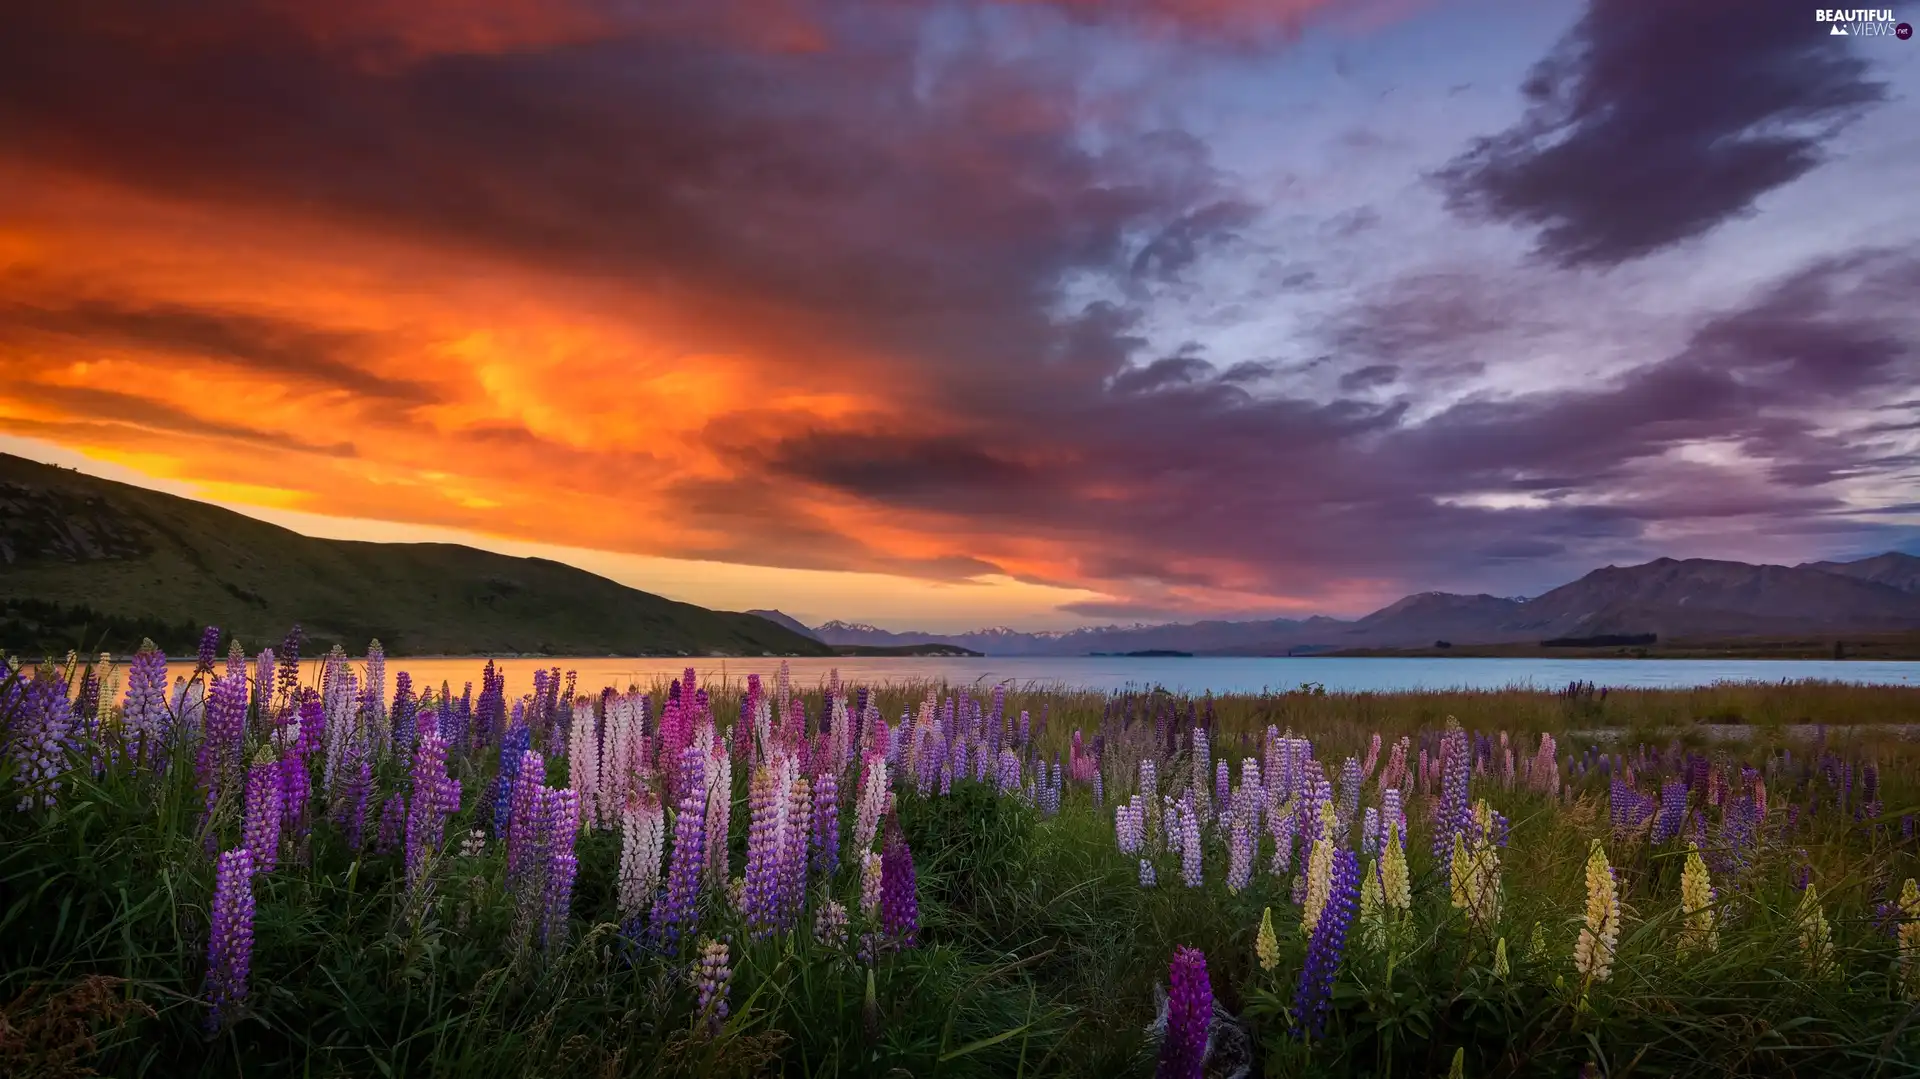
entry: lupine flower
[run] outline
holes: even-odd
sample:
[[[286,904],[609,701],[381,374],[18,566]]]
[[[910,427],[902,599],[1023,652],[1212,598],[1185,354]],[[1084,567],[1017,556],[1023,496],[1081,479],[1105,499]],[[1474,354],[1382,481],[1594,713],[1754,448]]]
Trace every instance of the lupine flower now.
[[[1321,1037],[1324,1033],[1331,1006],[1331,995],[1354,912],[1358,873],[1356,856],[1352,851],[1343,849],[1334,853],[1328,895],[1309,942],[1307,955],[1296,991],[1294,1011],[1295,1020],[1294,1035],[1311,1040]]]
[[[845,946],[849,917],[846,907],[836,900],[829,898],[824,901],[816,912],[815,925],[815,939],[821,946],[837,950]]]
[[[1453,836],[1468,825],[1470,811],[1469,782],[1472,766],[1472,754],[1466,734],[1450,717],[1443,743],[1442,761],[1444,769],[1442,797],[1434,837],[1434,856],[1443,868],[1449,869],[1453,852]]]
[[[732,972],[729,965],[729,949],[724,941],[708,940],[702,946],[693,977],[696,995],[696,1017],[707,1036],[717,1036],[728,1013],[728,999]]]
[[[1142,857],[1139,861],[1139,883],[1142,888],[1151,888],[1156,886],[1157,880],[1155,869],[1150,861]]]
[[[543,944],[550,948],[564,941],[570,917],[572,892],[578,866],[574,851],[576,837],[579,831],[580,800],[577,792],[568,787],[550,793],[546,843],[545,899],[542,938]]]
[[[673,842],[665,896],[651,911],[655,933],[670,949],[695,931],[698,924],[698,900],[705,859],[704,819],[707,804],[704,775],[704,759],[696,746],[688,745],[681,753],[677,771],[683,776],[683,794],[674,819]]]
[[[1203,883],[1203,853],[1197,812],[1190,800],[1176,803],[1180,819],[1180,850],[1183,882],[1187,888],[1200,888]]]
[[[406,815],[406,798],[403,791],[388,797],[383,803],[380,815],[376,844],[376,853],[391,854],[399,848]]]
[[[1250,807],[1232,813],[1229,828],[1229,863],[1226,883],[1230,892],[1236,894],[1248,887],[1252,877],[1254,852],[1254,836],[1250,819],[1251,811]]]
[[[877,914],[882,899],[883,861],[879,852],[867,851],[862,861],[861,884],[861,910],[870,916]]]
[[[1715,926],[1715,913],[1712,907],[1715,897],[1706,866],[1697,847],[1690,844],[1682,875],[1681,888],[1682,895],[1681,902],[1683,925],[1678,944],[1679,950],[1683,952],[1696,950],[1713,951],[1717,948],[1718,932]]]
[[[246,786],[245,807],[244,844],[250,852],[253,871],[261,874],[272,869],[277,861],[283,809],[283,784],[277,761],[269,758],[255,763],[249,770]]]
[[[1279,960],[1279,946],[1272,922],[1272,907],[1265,907],[1263,911],[1261,923],[1256,935],[1255,948],[1258,964],[1263,971],[1270,973],[1277,967]]]
[[[252,884],[254,870],[251,850],[243,846],[222,853],[218,860],[214,895],[212,901],[208,983],[211,1008],[210,1025],[216,1029],[230,1021],[247,996],[253,938],[255,902]]]
[[[1684,777],[1674,776],[1663,781],[1659,803],[1659,809],[1649,840],[1656,845],[1668,842],[1678,836],[1685,819],[1688,796],[1688,790]]]
[[[1332,873],[1335,859],[1335,840],[1333,835],[1334,809],[1330,804],[1322,803],[1320,808],[1321,822],[1321,834],[1311,847],[1305,879],[1302,928],[1303,934],[1312,937],[1332,892],[1334,884]]]
[[[406,874],[410,893],[417,899],[423,895],[428,879],[429,860],[440,849],[447,817],[458,809],[458,788],[446,773],[447,744],[436,732],[420,737],[415,750],[411,775],[405,843]]]
[[[896,822],[890,830],[885,852],[882,857],[880,920],[883,932],[895,948],[910,948],[916,944],[918,931],[918,909],[914,867],[910,850]]]
[[[1617,884],[1600,841],[1596,839],[1592,843],[1586,870],[1587,901],[1574,955],[1575,969],[1588,984],[1607,980],[1610,974],[1620,928],[1620,905]]]
[[[16,807],[23,812],[37,805],[52,808],[61,785],[59,777],[68,769],[68,755],[75,746],[72,714],[65,696],[65,684],[56,676],[35,678],[22,684],[17,679],[5,694],[12,700],[0,700],[0,718],[13,711],[13,749],[21,795]],[[0,660],[0,682],[11,677],[6,663]]]
[[[882,757],[870,757],[867,761],[865,777],[856,810],[855,827],[852,845],[848,848],[847,857],[862,860],[870,853],[877,833],[887,791],[887,765]]]
[[[813,795],[811,846],[816,871],[830,876],[839,866],[839,842],[840,838],[838,780],[836,772],[830,769],[820,773],[815,780]]]
[[[168,681],[166,656],[148,639],[143,639],[140,648],[129,665],[125,700],[122,713],[122,732],[132,760],[139,765],[158,766],[170,733],[170,720],[166,699]]]
[[[1177,949],[1170,965],[1170,981],[1166,1029],[1161,1047],[1156,1079],[1201,1079],[1213,1010],[1213,996],[1208,975],[1205,955],[1198,949],[1184,946]]]
[[[1496,943],[1495,954],[1492,967],[1492,972],[1495,978],[1503,980],[1510,976],[1511,971],[1506,941],[1505,937],[1499,937]]]
[[[1899,922],[1896,931],[1900,971],[1905,992],[1909,999],[1920,1000],[1920,883],[1908,877],[1903,884],[1898,900]]]
[[[1359,900],[1359,922],[1362,932],[1362,943],[1369,951],[1378,951],[1384,948],[1387,938],[1386,910],[1382,898],[1382,873],[1377,860],[1369,862],[1363,874]]]
[[[619,887],[619,905],[623,917],[628,920],[638,917],[652,902],[658,889],[665,846],[665,821],[663,809],[656,797],[649,792],[622,812],[622,853]]]
[[[1378,807],[1367,807],[1364,812],[1362,823],[1362,837],[1361,852],[1370,855],[1375,855],[1379,853],[1381,842],[1381,815]]]
[[[1809,882],[1796,911],[1796,921],[1799,927],[1802,956],[1811,974],[1818,979],[1835,971],[1830,927],[1818,898],[1817,887]]]
[[[749,805],[750,819],[745,875],[746,890],[742,914],[755,939],[764,939],[774,932],[778,920],[776,912],[781,832],[787,827],[788,802],[779,789],[780,773],[777,767],[764,764],[754,770],[750,783]]]
[[[1005,795],[1015,794],[1020,791],[1022,779],[1022,767],[1020,759],[1012,748],[1002,748],[997,759],[996,782],[1000,794]]]

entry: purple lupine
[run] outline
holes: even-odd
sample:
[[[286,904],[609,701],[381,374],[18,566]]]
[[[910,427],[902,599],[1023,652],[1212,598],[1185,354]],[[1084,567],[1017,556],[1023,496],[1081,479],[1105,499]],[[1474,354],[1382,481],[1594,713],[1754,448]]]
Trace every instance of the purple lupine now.
[[[665,946],[672,949],[697,930],[701,871],[705,860],[705,763],[697,747],[690,745],[679,752],[678,771],[683,778],[681,797],[674,820],[674,835],[665,894],[651,909],[653,931]]]
[[[310,809],[312,797],[312,777],[308,765],[311,754],[318,749],[317,732],[309,734],[308,723],[310,718],[316,727],[324,723],[323,713],[316,697],[301,704],[298,735],[291,738],[282,737],[284,742],[280,762],[283,798],[283,830],[297,853],[305,848],[311,827]]]
[[[784,929],[796,925],[803,906],[807,879],[812,798],[810,782],[804,776],[791,775],[787,794],[789,805],[781,850],[779,873],[780,923]]]
[[[1230,763],[1223,757],[1215,762],[1214,795],[1214,808],[1216,813],[1224,815],[1229,809],[1231,787],[1230,782]]]
[[[1343,839],[1350,836],[1356,819],[1359,815],[1361,789],[1363,784],[1361,763],[1356,757],[1346,757],[1342,766],[1336,809],[1337,827]]]
[[[1166,1024],[1155,1079],[1202,1079],[1214,1003],[1204,953],[1196,948],[1183,946],[1176,949],[1170,966]]]
[[[203,628],[198,647],[196,668],[193,672],[197,675],[211,675],[218,659],[218,646],[222,635],[219,627],[210,625]]]
[[[749,786],[749,815],[748,844],[744,877],[745,893],[743,915],[755,940],[766,939],[776,928],[775,906],[777,902],[779,842],[780,833],[786,823],[787,801],[778,789],[779,767],[763,764],[754,770]]]
[[[1250,799],[1243,794],[1240,806],[1229,812],[1229,865],[1226,883],[1229,891],[1237,894],[1251,884],[1255,844]]]
[[[397,792],[385,799],[381,810],[375,852],[383,854],[392,854],[400,847],[407,813],[407,800],[404,792]]]
[[[1457,726],[1446,732],[1443,741],[1443,760],[1442,797],[1435,829],[1433,854],[1441,870],[1450,869],[1455,835],[1463,830],[1471,818],[1469,782],[1472,765],[1470,748],[1465,732]]]
[[[230,1021],[247,995],[252,948],[255,905],[252,881],[254,870],[252,852],[243,846],[221,853],[217,864],[215,888],[212,903],[209,948],[208,994],[211,1011],[208,1024],[216,1030]]]
[[[362,849],[368,804],[372,789],[373,779],[368,748],[362,744],[356,744],[350,751],[342,766],[346,777],[336,819],[342,828],[349,849],[358,852]]]
[[[837,776],[834,770],[821,771],[815,782],[812,821],[812,848],[815,871],[830,876],[838,868],[840,853],[840,838]]]
[[[1203,852],[1197,811],[1191,801],[1183,799],[1181,803],[1176,803],[1179,820],[1183,883],[1189,888],[1200,888],[1203,883]]]
[[[915,871],[911,853],[896,819],[890,825],[882,857],[880,911],[882,931],[894,947],[911,948],[917,943],[918,927],[918,910]]]
[[[245,791],[244,844],[250,853],[252,870],[257,873],[269,872],[276,865],[283,812],[283,782],[277,760],[265,760],[253,764],[248,772]]]
[[[508,845],[506,872],[509,877],[518,880],[532,870],[542,838],[540,834],[544,765],[539,755],[530,749],[521,752],[509,793],[510,811],[504,832]]]
[[[0,703],[0,714],[12,711],[14,726],[12,742],[21,794],[17,808],[23,811],[38,806],[53,807],[60,784],[59,778],[67,769],[69,755],[75,745],[72,712],[65,695],[65,686],[57,675],[32,679],[22,684],[0,659],[0,680],[13,679]]]
[[[1351,850],[1335,850],[1328,899],[1309,942],[1307,955],[1296,990],[1293,1035],[1310,1040],[1323,1036],[1330,1012],[1332,990],[1341,960],[1346,936],[1353,914],[1357,895],[1358,875],[1357,857]]]
[[[438,734],[425,734],[419,740],[414,752],[405,836],[406,875],[410,892],[417,897],[423,895],[427,883],[431,857],[438,852],[443,841],[446,819],[450,812],[457,810],[457,797],[452,799],[453,807],[448,809],[449,791],[452,781],[446,772],[447,744]]]
[[[1666,778],[1662,784],[1659,802],[1659,810],[1650,837],[1651,842],[1656,845],[1667,843],[1678,836],[1684,823],[1688,798],[1688,788],[1684,777],[1676,775]]]
[[[197,772],[199,783],[205,793],[209,814],[224,792],[239,780],[247,713],[247,686],[243,673],[240,678],[224,677],[215,680],[209,694],[204,734],[198,755]]]
[[[410,755],[418,733],[418,717],[419,703],[414,694],[410,672],[402,670],[395,674],[395,695],[390,711],[390,717],[393,727],[393,752],[397,755]]]
[[[1017,754],[1010,748],[1002,748],[998,756],[997,782],[999,793],[1004,796],[1018,793],[1021,789],[1022,764]]]

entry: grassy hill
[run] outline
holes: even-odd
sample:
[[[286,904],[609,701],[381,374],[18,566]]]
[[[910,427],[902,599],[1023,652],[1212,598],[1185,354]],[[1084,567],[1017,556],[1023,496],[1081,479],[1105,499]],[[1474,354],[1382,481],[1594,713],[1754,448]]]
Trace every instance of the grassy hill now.
[[[200,623],[218,624],[251,649],[278,641],[296,621],[319,648],[338,642],[355,651],[377,637],[390,654],[830,655],[827,646],[758,617],[675,602],[554,561],[505,556],[453,544],[388,544],[317,539],[207,504],[0,454],[0,647],[26,652],[100,648],[124,652],[146,635],[173,652],[190,651]]]

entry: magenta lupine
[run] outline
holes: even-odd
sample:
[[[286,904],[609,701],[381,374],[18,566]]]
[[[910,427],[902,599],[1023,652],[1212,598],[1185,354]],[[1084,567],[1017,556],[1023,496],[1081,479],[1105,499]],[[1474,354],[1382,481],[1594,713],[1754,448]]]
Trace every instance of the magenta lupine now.
[[[896,821],[890,829],[881,862],[880,917],[882,931],[894,948],[911,948],[917,943],[918,927],[918,911],[915,872],[910,849]]]
[[[222,853],[218,859],[210,922],[208,978],[209,1025],[216,1030],[233,1019],[247,996],[252,951],[255,904],[252,880],[254,869],[251,850],[243,846]]]
[[[1202,1079],[1209,1032],[1213,1011],[1213,997],[1204,954],[1198,949],[1184,946],[1177,949],[1171,962],[1166,1022],[1155,1079]]]
[[[732,972],[729,966],[729,950],[726,942],[709,940],[702,945],[693,978],[696,995],[696,1016],[700,1023],[700,1029],[708,1036],[718,1035],[729,1012],[728,999]]]
[[[835,771],[829,770],[820,773],[815,781],[813,804],[811,845],[815,871],[830,877],[838,867],[840,838],[838,794],[838,780]]]
[[[149,640],[144,640],[129,665],[122,716],[122,734],[131,762],[138,766],[159,766],[170,734],[170,718],[166,700],[168,677],[166,655]]]
[[[269,872],[277,863],[283,812],[283,781],[277,761],[268,759],[254,763],[248,771],[245,791],[244,844],[250,853],[250,863],[255,873]]]
[[[706,809],[704,759],[696,747],[689,746],[682,750],[675,771],[683,776],[683,791],[673,823],[673,841],[665,895],[651,910],[653,931],[666,947],[672,949],[698,929],[700,884],[706,856],[704,822]]]

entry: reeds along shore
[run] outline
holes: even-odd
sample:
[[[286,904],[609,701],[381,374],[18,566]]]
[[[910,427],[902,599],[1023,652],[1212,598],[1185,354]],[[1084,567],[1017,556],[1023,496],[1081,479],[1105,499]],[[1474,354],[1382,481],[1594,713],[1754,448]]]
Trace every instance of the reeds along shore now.
[[[1807,684],[1725,685],[1698,690],[1331,694],[1204,698],[999,687],[792,685],[783,670],[734,684],[584,687],[559,669],[511,690],[488,664],[466,685],[417,686],[379,654],[329,656],[315,685],[300,683],[297,634],[275,651],[222,654],[213,629],[194,664],[160,655],[9,665],[1,695],[0,818],[0,1074],[631,1075],[1910,1075],[1920,1071],[1919,761],[1899,725],[1920,722],[1920,689]],[[1740,724],[1754,733],[1739,744],[1701,739],[1698,724]]]

